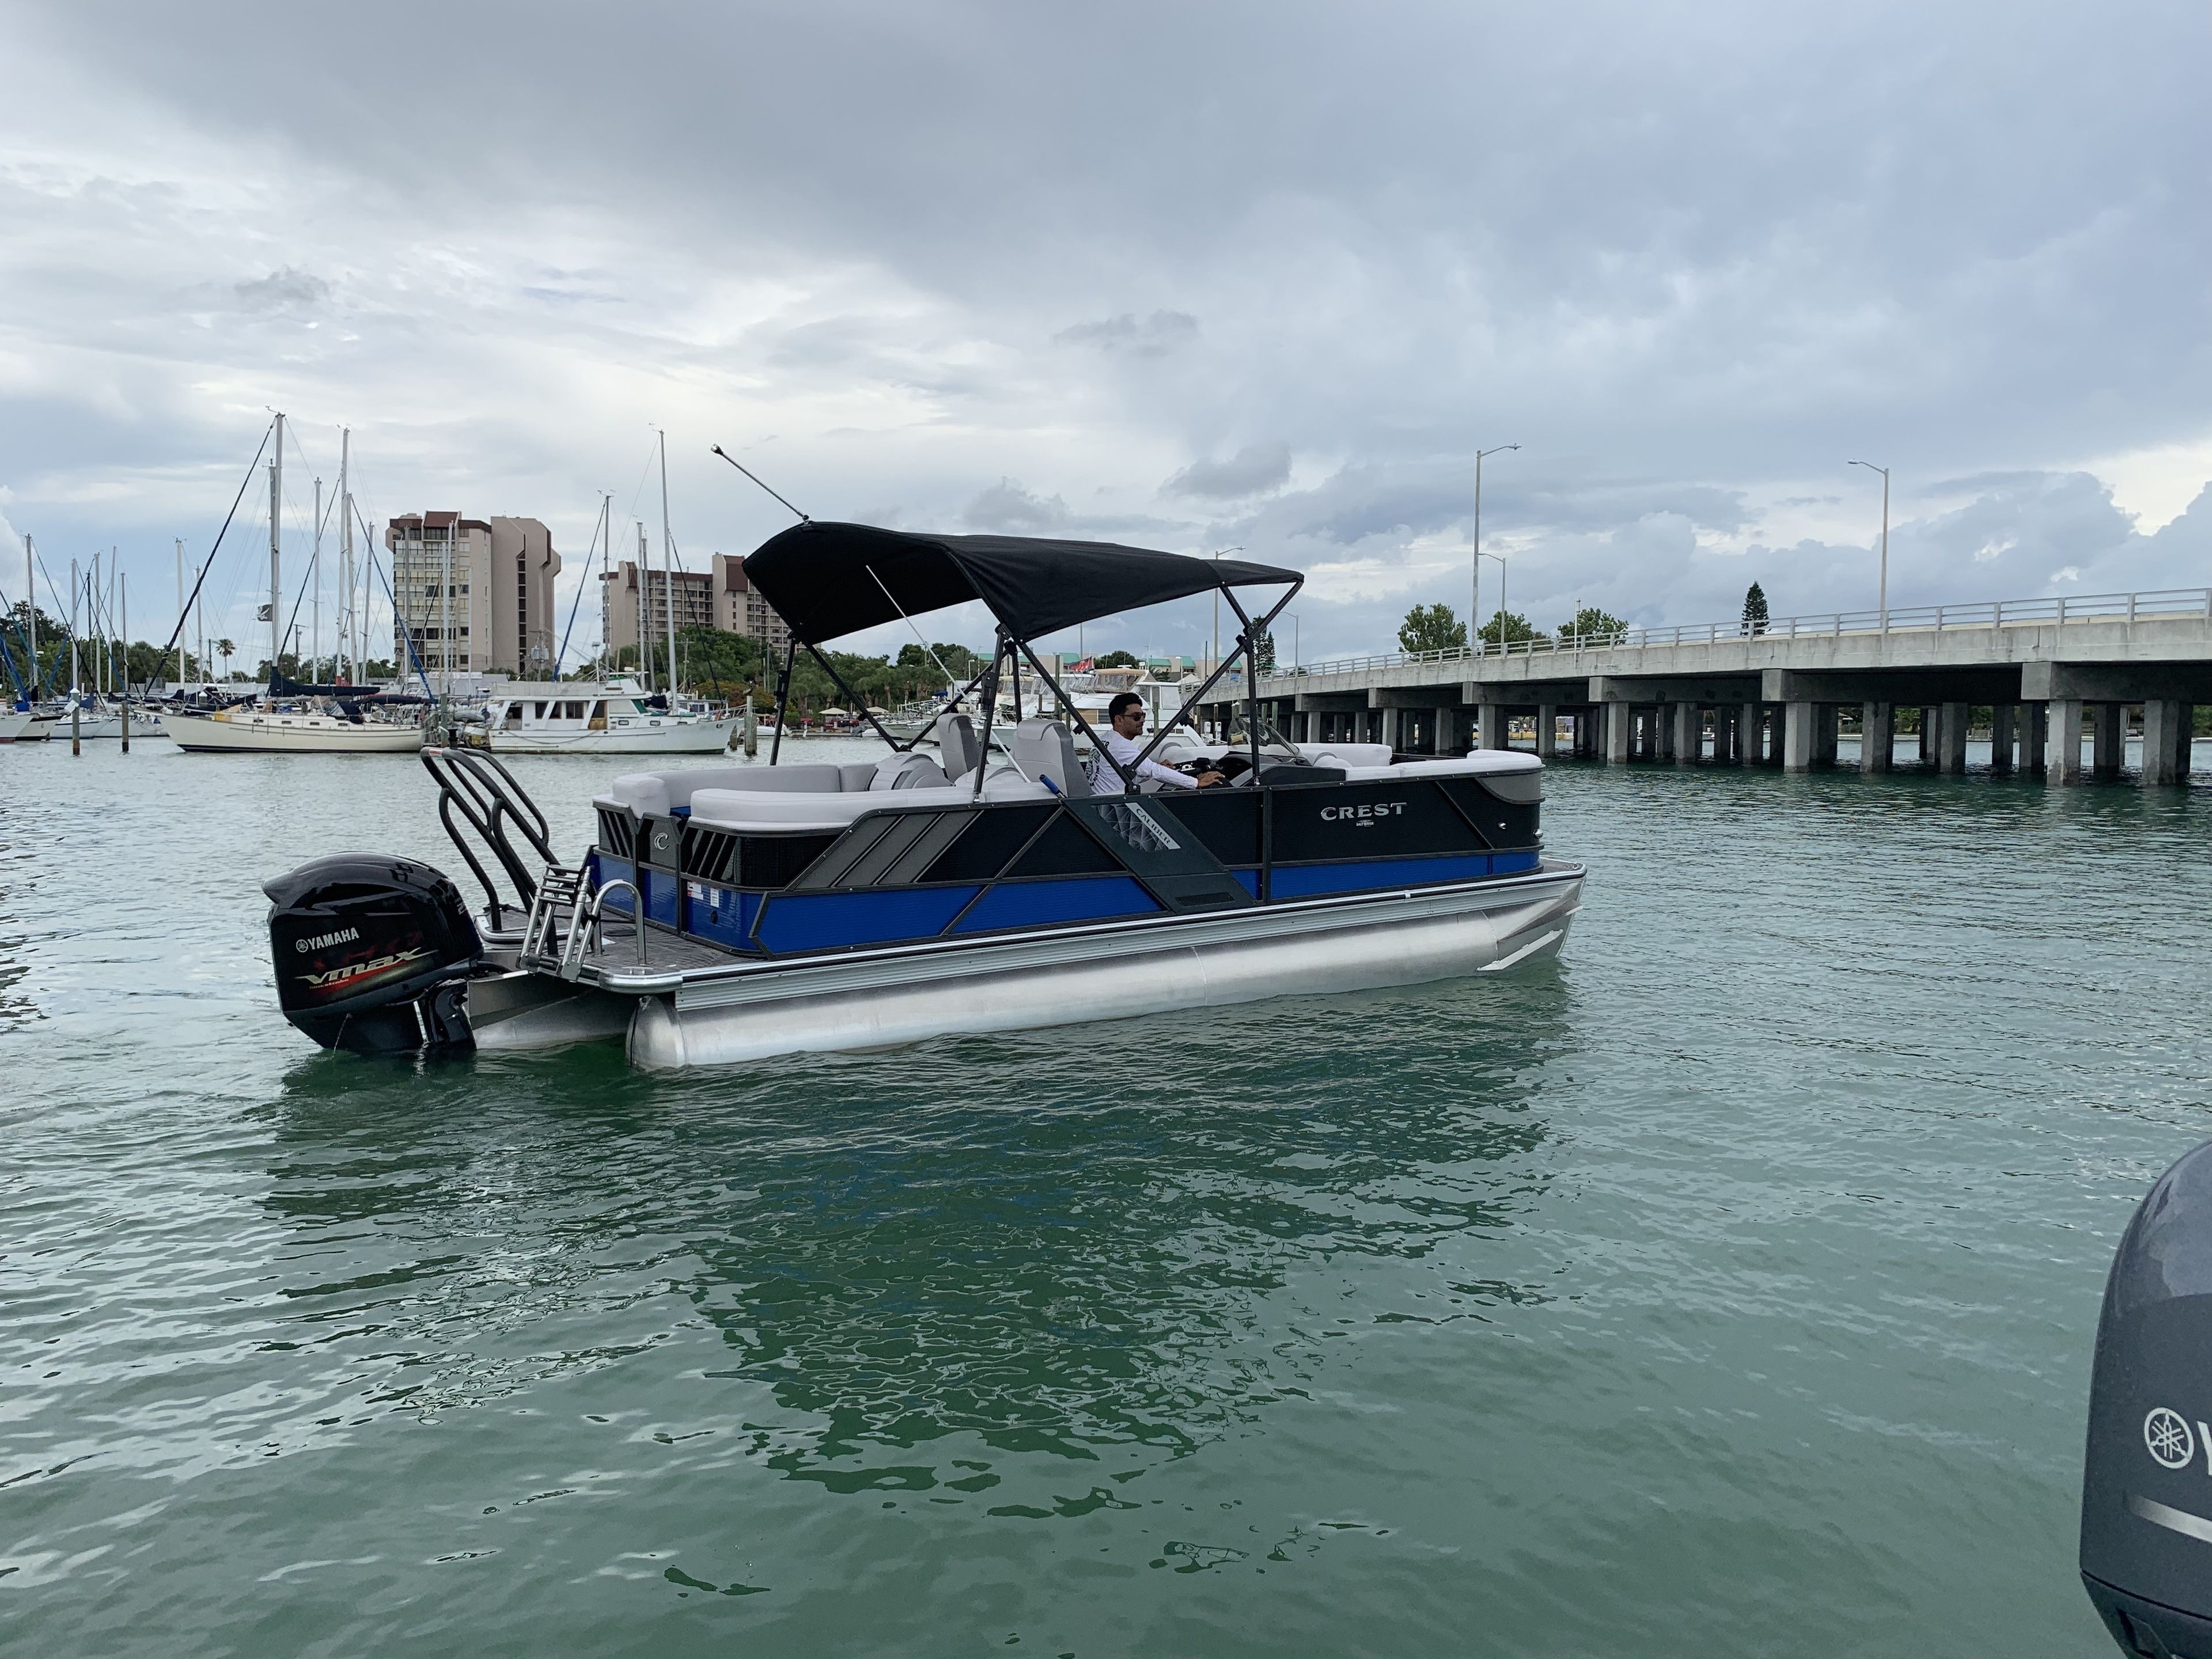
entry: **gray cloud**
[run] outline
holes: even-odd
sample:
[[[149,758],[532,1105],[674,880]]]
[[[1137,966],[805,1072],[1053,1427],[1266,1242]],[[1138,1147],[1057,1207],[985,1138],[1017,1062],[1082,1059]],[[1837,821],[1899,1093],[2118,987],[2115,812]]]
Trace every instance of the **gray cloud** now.
[[[1109,353],[1142,357],[1161,356],[1197,338],[1199,329],[1197,319],[1184,313],[1160,310],[1140,320],[1133,313],[1123,313],[1100,320],[1079,324],[1062,329],[1053,337],[1059,343],[1091,346]]]
[[[971,530],[1008,534],[1043,534],[1066,530],[1073,517],[1066,503],[1057,495],[1048,499],[1030,491],[1011,478],[1005,478],[978,494],[964,508],[962,517]]]
[[[332,289],[327,281],[313,274],[288,266],[256,279],[240,281],[232,285],[241,307],[248,311],[263,312],[304,309],[315,307],[329,298]]]
[[[1291,450],[1286,443],[1249,445],[1224,461],[1200,459],[1173,474],[1162,486],[1162,494],[1225,501],[1239,500],[1280,489],[1290,477]]]

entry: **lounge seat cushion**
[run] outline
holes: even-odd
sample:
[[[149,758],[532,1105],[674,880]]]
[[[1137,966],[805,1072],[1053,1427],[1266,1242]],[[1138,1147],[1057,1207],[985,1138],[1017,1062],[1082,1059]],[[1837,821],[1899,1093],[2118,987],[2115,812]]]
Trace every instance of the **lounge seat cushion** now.
[[[840,768],[827,763],[785,766],[730,766],[625,775],[614,779],[607,798],[639,815],[665,816],[676,808],[690,806],[695,794],[702,790],[740,790],[750,793],[836,792],[841,788]]]

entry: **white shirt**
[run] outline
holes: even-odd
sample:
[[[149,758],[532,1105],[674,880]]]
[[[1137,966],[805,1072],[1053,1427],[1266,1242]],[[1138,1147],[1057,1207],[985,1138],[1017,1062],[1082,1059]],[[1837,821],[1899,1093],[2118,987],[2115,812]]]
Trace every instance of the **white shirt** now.
[[[1135,764],[1145,746],[1143,740],[1127,738],[1109,726],[1100,728],[1098,735],[1104,751],[1126,768],[1133,766],[1139,778],[1152,780],[1168,787],[1196,787],[1194,780],[1158,762],[1150,760]],[[1124,793],[1121,775],[1102,757],[1093,761],[1091,781],[1094,793],[1103,794]]]

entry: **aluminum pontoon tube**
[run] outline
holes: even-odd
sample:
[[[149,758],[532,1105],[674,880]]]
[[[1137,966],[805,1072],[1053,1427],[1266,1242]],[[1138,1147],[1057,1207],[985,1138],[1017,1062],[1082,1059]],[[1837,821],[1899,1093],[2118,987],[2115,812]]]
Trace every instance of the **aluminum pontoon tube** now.
[[[1325,994],[1428,982],[1511,967],[1558,954],[1579,903],[1583,866],[1551,863],[1528,878],[1362,896],[1357,900],[1244,911],[1137,927],[1073,930],[1060,938],[1030,936],[951,950],[899,951],[681,985],[672,996],[643,997],[630,1024],[629,1059],[647,1071],[744,1062],[790,1053],[888,1048],[940,1036],[1087,1024],[1196,1006],[1219,1006],[1284,995]]]

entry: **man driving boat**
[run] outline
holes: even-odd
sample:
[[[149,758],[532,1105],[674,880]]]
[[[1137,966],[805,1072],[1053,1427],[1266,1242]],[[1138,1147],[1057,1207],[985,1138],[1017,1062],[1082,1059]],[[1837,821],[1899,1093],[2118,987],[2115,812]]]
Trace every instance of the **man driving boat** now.
[[[1108,728],[1099,734],[1103,754],[1094,761],[1091,775],[1093,792],[1101,794],[1123,793],[1122,775],[1104,757],[1109,756],[1123,768],[1133,768],[1139,781],[1148,779],[1164,787],[1180,788],[1211,787],[1224,781],[1222,773],[1210,769],[1194,778],[1153,760],[1138,761],[1145,747],[1139,740],[1146,721],[1143,700],[1133,692],[1123,691],[1110,700]]]

